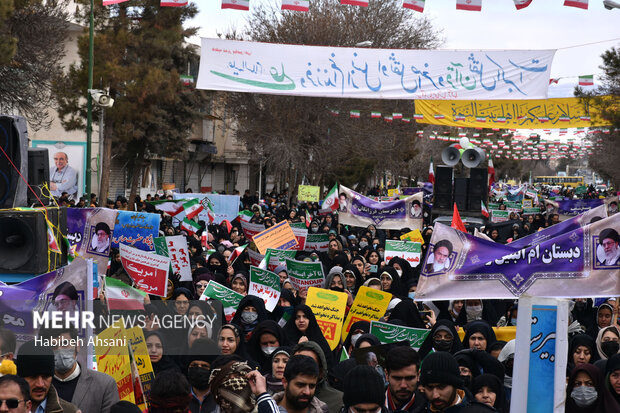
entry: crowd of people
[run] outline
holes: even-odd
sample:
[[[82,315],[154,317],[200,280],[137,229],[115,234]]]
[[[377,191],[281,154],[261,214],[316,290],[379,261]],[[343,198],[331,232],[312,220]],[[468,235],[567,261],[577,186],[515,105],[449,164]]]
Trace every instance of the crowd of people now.
[[[414,302],[422,265],[414,267],[402,258],[385,259],[385,240],[397,240],[411,229],[385,230],[374,227],[357,228],[339,224],[337,213],[327,213],[316,203],[290,203],[287,192],[267,194],[263,200],[245,193],[239,206],[254,212],[250,222],[271,226],[281,221],[304,222],[310,215],[309,232],[328,234],[328,251],[297,251],[295,260],[321,262],[325,276],[323,288],[347,294],[347,313],[361,285],[392,293],[392,300],[381,320],[397,325],[431,330],[417,352],[408,345],[389,345],[380,359],[356,357],[368,347],[381,346],[366,320],[353,323],[345,340],[332,349],[324,336],[311,308],[306,304],[307,290],[294,288],[284,264],[274,269],[281,282],[281,295],[276,308],[268,312],[262,298],[248,294],[250,261],[247,251],[230,263],[234,248],[248,243],[239,221],[210,225],[200,222],[207,235],[205,245],[200,232],[191,235],[181,229],[178,221],[162,213],[160,235],[186,235],[191,260],[192,281],[180,281],[178,275],[170,276],[166,297],[149,296],[143,312],[149,322],[143,331],[155,376],[148,396],[149,412],[232,412],[289,413],[470,412],[508,412],[513,388],[525,383],[512,383],[515,340],[501,341],[496,338],[493,326],[516,326],[519,302],[511,300],[470,300]],[[0,411],[112,413],[139,411],[136,405],[120,401],[112,377],[87,369],[77,361],[78,346],[36,347],[29,341],[16,350],[15,334],[7,328],[0,328],[0,359],[15,360],[17,370],[0,377]],[[566,412],[620,412],[620,333],[617,302],[612,298],[596,305],[592,299],[576,299],[571,302],[566,397]],[[542,206],[539,214],[526,216],[515,212],[510,221],[512,233],[501,239],[499,230],[491,226],[482,229],[492,240],[505,243],[558,223],[560,216]],[[244,296],[232,317],[227,317],[215,300],[199,300],[210,281],[215,281]],[[219,324],[187,328],[159,328],[155,321],[168,313],[219,320]],[[132,284],[122,265],[118,251],[113,249],[107,275]],[[78,332],[71,328],[39,331],[39,338],[76,338]],[[422,263],[433,232],[428,216],[422,232]],[[139,201],[139,209],[155,212],[150,203]],[[124,210],[126,201],[120,198],[111,207]],[[95,196],[88,205],[98,204]]]

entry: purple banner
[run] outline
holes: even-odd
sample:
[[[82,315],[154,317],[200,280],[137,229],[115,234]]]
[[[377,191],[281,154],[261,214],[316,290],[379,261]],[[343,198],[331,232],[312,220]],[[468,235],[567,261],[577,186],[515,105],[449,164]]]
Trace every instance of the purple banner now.
[[[404,228],[417,229],[421,229],[423,212],[423,194],[419,192],[404,199],[393,201],[383,202],[375,201],[341,185],[339,191],[339,195],[341,199],[339,211],[339,222],[343,224],[365,227],[372,224],[381,229],[399,229]]]
[[[84,230],[89,216],[95,208],[67,208],[67,238],[71,246],[75,246],[75,251],[80,251],[84,235]]]
[[[595,297],[620,295],[620,249],[618,243],[620,228],[620,216],[615,215],[592,223],[584,222],[582,226],[522,249],[516,249],[508,245],[501,245],[463,233],[441,224],[436,224],[416,294],[416,299],[433,300],[481,298],[492,299],[514,298],[526,293],[533,296],[546,297]]]
[[[558,213],[561,215],[571,216],[575,216],[602,205],[604,203],[603,199],[581,199],[577,200],[568,200],[558,201]]]

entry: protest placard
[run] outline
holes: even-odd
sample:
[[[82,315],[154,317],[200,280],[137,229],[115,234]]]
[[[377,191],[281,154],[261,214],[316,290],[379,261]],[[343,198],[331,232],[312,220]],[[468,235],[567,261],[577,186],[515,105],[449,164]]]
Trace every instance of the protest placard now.
[[[214,281],[209,281],[200,299],[201,300],[205,300],[208,298],[219,300],[222,304],[227,321],[230,321],[234,315],[241,300],[244,296]]]
[[[278,275],[268,270],[264,270],[254,266],[250,266],[250,281],[248,290],[248,294],[262,298],[265,303],[265,308],[271,313],[278,303],[280,295],[280,279]]]
[[[213,224],[219,224],[224,220],[232,221],[239,215],[240,195],[226,195],[207,193],[174,193],[173,196],[175,200],[184,199],[197,199],[202,201],[206,196],[212,205],[212,213],[208,208],[204,208],[198,215],[198,219],[208,223],[210,222],[209,213],[213,214]],[[185,215],[184,210],[174,218],[182,220]]]
[[[388,189],[388,197],[397,197],[401,195],[400,192],[401,191],[397,188],[392,188],[394,189]]]
[[[141,250],[124,244],[120,244],[120,258],[124,269],[134,282],[135,287],[141,289],[147,293],[164,297],[167,295],[167,284],[170,262],[170,258]]]
[[[324,281],[324,276],[322,264],[319,262],[309,262],[297,261],[292,259],[286,258],[285,262],[291,283],[296,289],[313,287],[321,287]]]
[[[503,204],[506,205],[506,210],[509,214],[511,212],[520,213],[522,208],[522,203],[517,201],[507,201]]]
[[[508,221],[509,215],[509,211],[505,210],[491,210],[491,222],[497,223],[498,222],[503,222]]]
[[[293,250],[282,250],[268,249],[268,252],[270,252],[270,258],[267,269],[270,271],[274,271],[276,267],[284,263],[286,258],[294,258],[297,252]],[[251,265],[258,267],[265,256],[247,247],[247,251],[250,259]]]
[[[348,294],[320,288],[311,287],[308,291],[306,300],[306,304],[311,308],[322,331],[331,349],[334,350],[338,345],[340,341],[342,327],[344,320]]]
[[[352,324],[358,321],[371,321],[378,320],[384,316],[392,296],[392,294],[364,286],[361,286],[350,309],[343,327],[342,336],[343,341],[346,339]]]
[[[125,400],[135,404],[134,393],[132,379],[128,345],[124,328],[122,322],[118,322],[113,326],[108,327],[97,335],[94,343],[97,365],[97,370],[113,377],[116,382],[120,400]]]
[[[266,254],[267,248],[280,249],[291,249],[297,245],[296,237],[287,221],[281,221],[281,222],[259,233],[254,235],[252,239],[259,251],[263,254]]]
[[[522,204],[522,208],[524,209],[528,208],[532,208],[533,206],[533,200],[531,199],[523,199]]]
[[[241,221],[241,224],[244,235],[247,240],[252,241],[254,236],[255,235],[265,230],[265,226],[262,224],[257,224]]]
[[[167,250],[170,260],[173,273],[181,275],[180,281],[192,281],[191,267],[187,241],[186,237],[179,235],[177,236],[171,236],[165,237]]]
[[[90,258],[96,261],[98,274],[105,274],[107,267],[112,237],[118,211],[105,208],[94,208],[88,216],[84,225],[84,232],[82,238],[81,249],[77,251],[79,255],[85,258]]]
[[[304,227],[303,228],[293,227],[292,226],[292,230],[297,242],[296,246],[289,248],[292,250],[297,251],[301,251],[305,250],[305,246],[308,234],[308,229],[305,227],[305,224],[301,223]]]
[[[420,347],[431,330],[406,327],[378,321],[371,321],[370,326],[370,333],[377,337],[382,344],[392,343],[407,340],[410,342],[410,346],[417,351]]]
[[[416,267],[419,265],[421,257],[421,243],[417,242],[406,241],[386,240],[385,249],[385,261],[388,262],[395,257],[399,257],[405,259],[412,267]]]
[[[402,240],[409,240],[413,242],[417,242],[421,244],[424,244],[425,242],[423,238],[419,229],[416,229],[400,236],[401,241]]]
[[[499,210],[500,204],[498,203],[489,202],[488,205],[488,209],[491,210]]]
[[[309,233],[306,239],[305,251],[327,251],[329,244],[329,238],[328,234],[324,233]]]
[[[538,208],[535,207],[531,208],[524,208],[523,211],[523,215],[535,215],[540,213],[540,209]]]
[[[315,202],[319,202],[320,198],[320,187],[318,186],[303,185],[299,185],[298,190],[298,200],[301,201]]]
[[[140,327],[136,326],[125,330],[126,336],[133,353],[145,399],[148,399],[150,392],[152,383],[154,379],[154,373],[143,331]]]
[[[141,250],[150,251],[154,250],[153,239],[158,236],[161,215],[153,213],[126,211],[119,211],[116,219],[116,223],[114,227],[112,241],[112,248],[118,248],[119,244],[124,244],[132,246]]]

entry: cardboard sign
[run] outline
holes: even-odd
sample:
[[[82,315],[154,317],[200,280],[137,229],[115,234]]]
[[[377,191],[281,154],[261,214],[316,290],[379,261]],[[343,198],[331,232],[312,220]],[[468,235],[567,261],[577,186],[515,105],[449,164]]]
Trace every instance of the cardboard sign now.
[[[533,207],[535,208],[524,208],[523,211],[523,215],[535,215],[540,213],[540,208],[539,208]]]
[[[303,223],[301,224],[305,226],[302,228],[295,227],[291,227],[297,242],[296,246],[289,248],[292,250],[297,251],[301,251],[305,250],[305,246],[308,234],[308,230]]]
[[[395,189],[388,189],[388,197],[396,197],[400,196],[400,190],[397,188],[393,188]]]
[[[401,241],[402,240],[409,240],[413,242],[417,242],[421,244],[424,244],[425,242],[420,231],[421,230],[416,229],[400,236]]]
[[[294,258],[297,252],[293,250],[280,250],[268,249],[270,252],[270,258],[267,269],[270,271],[275,271],[275,268],[284,263],[286,258]],[[252,266],[258,267],[265,256],[249,248],[247,248],[248,253],[250,260]]]
[[[523,209],[528,208],[532,208],[533,206],[533,200],[531,199],[524,199],[522,202],[522,207]]]
[[[407,327],[376,321],[371,321],[370,328],[370,333],[377,337],[382,344],[392,343],[407,340],[409,341],[411,347],[417,351],[420,347],[430,332],[428,329],[420,329]]]
[[[116,382],[120,400],[124,400],[135,403],[128,346],[121,344],[125,342],[125,332],[122,323],[118,323],[114,326],[109,327],[98,334],[94,344],[97,363],[97,370],[113,377]]]
[[[168,255],[170,259],[173,272],[181,275],[180,281],[192,281],[191,267],[187,241],[186,237],[179,235],[177,236],[171,236],[165,237],[166,241],[166,246],[168,251]]]
[[[386,240],[385,251],[385,261],[388,262],[395,257],[399,257],[405,259],[412,267],[416,267],[419,265],[421,258],[421,243],[417,242],[404,241]]]
[[[252,241],[254,236],[255,235],[265,230],[265,226],[262,224],[257,224],[241,221],[241,224],[243,232],[245,237],[248,241]]]
[[[320,198],[320,186],[299,185],[298,190],[298,201],[319,202]]]
[[[337,347],[340,341],[342,327],[344,320],[348,295],[344,293],[318,288],[310,287],[307,294],[306,303],[312,310],[324,336],[329,344],[330,348],[333,350]]]
[[[254,235],[252,239],[261,254],[265,254],[268,248],[287,250],[297,246],[297,241],[294,233],[287,221],[283,221],[259,233]]]
[[[505,210],[491,210],[491,222],[497,223],[498,222],[503,222],[508,221],[509,215],[509,211]]]
[[[298,290],[302,288],[317,287],[321,287],[325,279],[321,262],[308,262],[298,261],[287,258],[285,261],[291,284]]]
[[[252,265],[250,268],[250,280],[248,292],[249,295],[253,295],[263,299],[265,303],[265,309],[271,313],[278,303],[280,295],[280,279],[278,275],[270,271],[261,269]]]
[[[227,321],[230,321],[234,315],[241,300],[244,296],[214,281],[209,281],[200,299],[201,300],[205,300],[208,298],[218,300],[222,303]]]
[[[136,248],[125,245],[120,243],[120,256],[123,267],[134,282],[135,286],[149,294],[165,297],[167,292],[167,286],[168,274],[170,263],[170,258],[140,250]]]
[[[361,286],[357,294],[346,319],[342,333],[342,341],[346,339],[352,324],[358,321],[371,321],[378,320],[384,316],[392,296],[392,294],[365,286]]]
[[[150,251],[154,251],[153,239],[158,236],[161,216],[159,214],[142,212],[126,211],[118,211],[112,239],[112,248],[118,248],[119,244],[124,244],[132,246],[141,250]]]
[[[327,251],[329,244],[329,238],[328,234],[322,233],[309,233],[306,239],[305,251]]]

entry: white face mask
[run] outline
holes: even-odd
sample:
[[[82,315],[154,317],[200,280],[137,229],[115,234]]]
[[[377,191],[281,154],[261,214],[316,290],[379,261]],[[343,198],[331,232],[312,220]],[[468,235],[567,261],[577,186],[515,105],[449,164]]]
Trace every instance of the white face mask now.
[[[466,306],[466,312],[468,321],[479,319],[482,317],[482,308],[481,304],[476,306]]]
[[[68,372],[74,365],[76,361],[74,349],[59,349],[54,351],[55,366],[55,370],[62,374]]]
[[[268,346],[262,346],[261,349],[264,354],[268,356],[272,354],[277,348],[278,347]]]
[[[351,337],[351,345],[355,346],[355,344],[362,334],[360,333],[356,334],[353,334]]]
[[[402,269],[400,270],[396,270],[396,271],[400,278],[401,276],[402,278],[402,271],[403,273]]]

